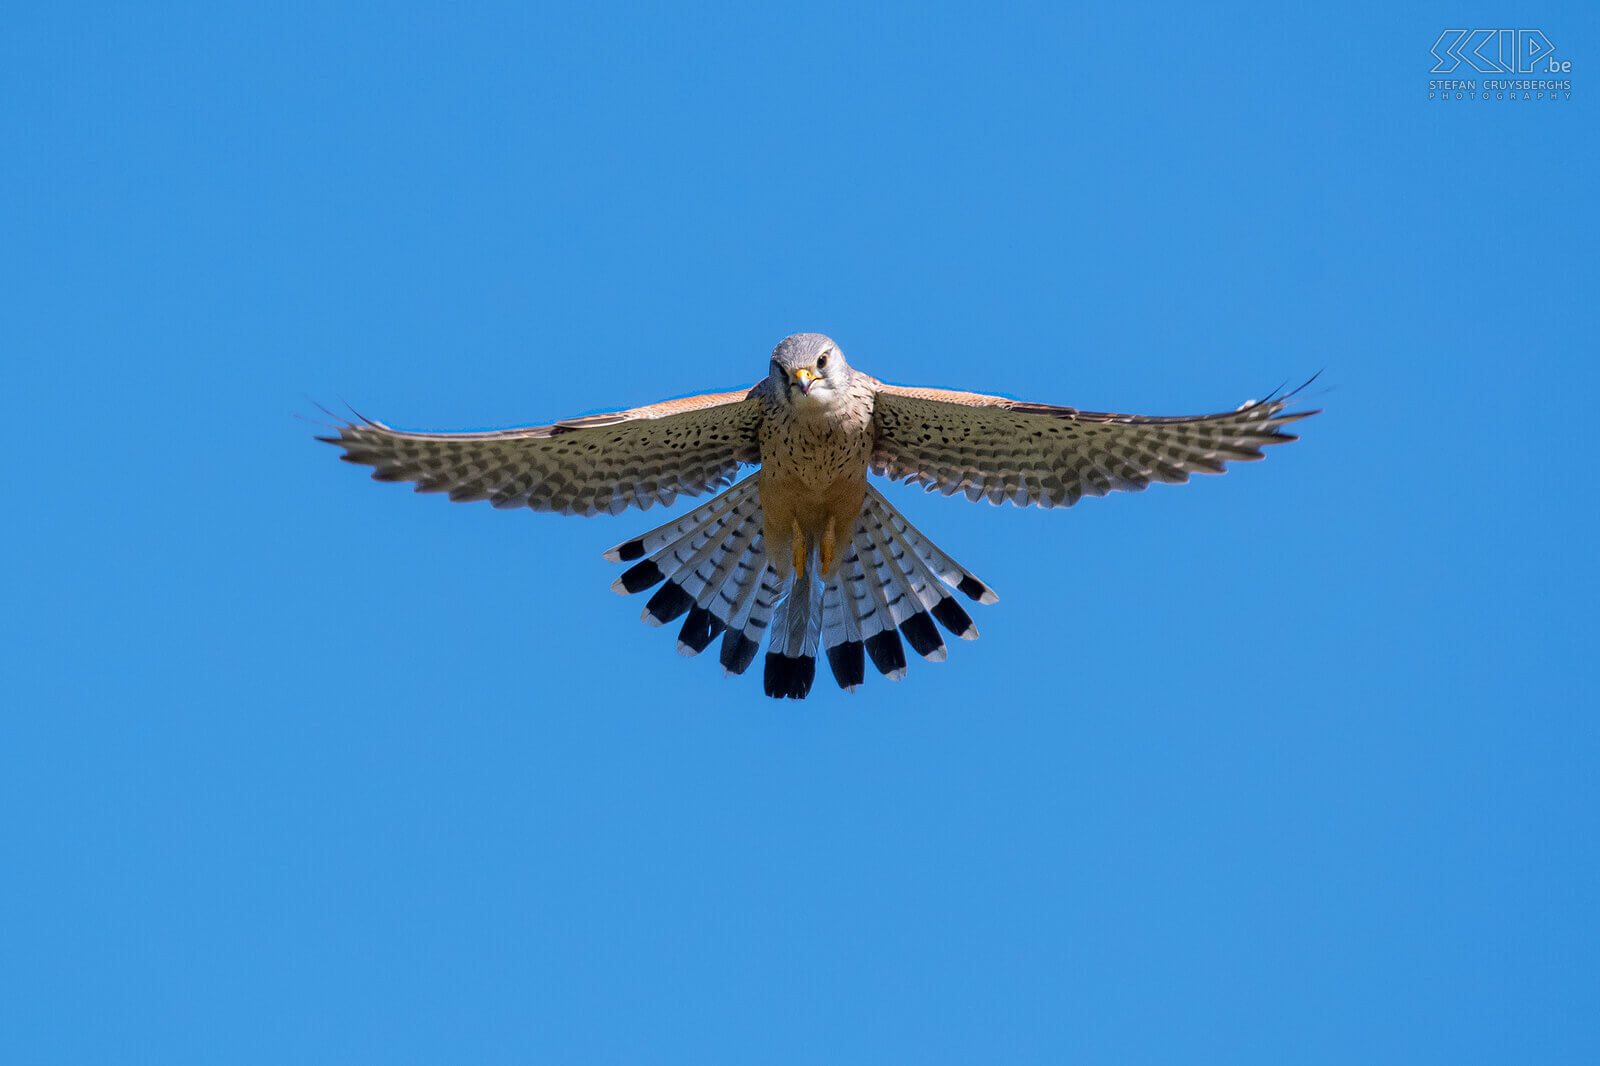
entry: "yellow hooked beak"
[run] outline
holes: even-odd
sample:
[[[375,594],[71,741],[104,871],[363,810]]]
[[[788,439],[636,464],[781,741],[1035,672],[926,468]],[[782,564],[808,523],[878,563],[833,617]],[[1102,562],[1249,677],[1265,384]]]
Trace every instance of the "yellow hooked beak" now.
[[[821,379],[822,375],[812,368],[802,367],[793,371],[793,378],[800,386],[803,393],[808,393],[813,382]]]

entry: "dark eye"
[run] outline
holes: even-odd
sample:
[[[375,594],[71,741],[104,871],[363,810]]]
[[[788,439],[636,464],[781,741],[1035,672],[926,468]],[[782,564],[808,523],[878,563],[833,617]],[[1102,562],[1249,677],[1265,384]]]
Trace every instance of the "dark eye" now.
[[[816,365],[817,369],[822,369],[826,367],[828,359],[828,355],[825,353],[818,358]]]

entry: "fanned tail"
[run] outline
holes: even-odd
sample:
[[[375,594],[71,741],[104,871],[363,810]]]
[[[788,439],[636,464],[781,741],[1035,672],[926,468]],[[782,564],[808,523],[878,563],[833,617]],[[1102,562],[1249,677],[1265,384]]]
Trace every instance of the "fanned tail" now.
[[[772,632],[764,667],[764,691],[775,698],[805,698],[813,684],[819,648],[823,649],[836,682],[849,692],[864,682],[866,661],[892,680],[904,678],[908,664],[901,636],[924,658],[941,662],[948,652],[935,622],[963,640],[978,636],[970,616],[945,589],[946,585],[983,604],[997,601],[992,590],[921,534],[869,484],[865,502],[833,576],[819,580],[819,561],[813,551],[804,575],[783,581],[765,553],[760,502],[752,476],[690,512],[604,553],[609,560],[634,563],[611,586],[625,596],[661,585],[646,603],[641,619],[656,627],[685,616],[676,643],[680,655],[695,656],[721,635],[719,659],[726,675],[741,674],[750,666],[770,625]]]
[[[723,565],[730,546],[748,535],[745,531],[760,524],[760,507],[753,480],[744,481],[680,518],[605,552],[606,558],[616,560],[640,559],[613,583],[612,589],[626,596],[665,582],[646,604],[641,620],[657,627],[689,612],[691,616],[680,632],[680,650],[692,654],[704,648],[714,636],[715,617],[702,608],[700,600],[719,573],[727,579]]]
[[[690,512],[604,553],[611,561],[635,561],[611,586],[622,595],[633,594],[660,584],[643,609],[642,620],[656,627],[686,615],[678,635],[677,650],[684,656],[697,655],[721,634],[720,662],[727,675],[743,673],[752,662],[783,590],[775,570],[769,565],[764,551],[762,516],[755,478],[748,478]]]
[[[867,502],[863,512],[876,508],[882,513],[895,537],[944,582],[980,604],[991,605],[999,601],[996,593],[934,544],[890,504],[870,483],[867,487]]]
[[[897,681],[906,675],[907,663],[901,634],[918,654],[931,661],[942,661],[948,653],[934,621],[961,639],[977,639],[977,631],[965,609],[941,587],[941,581],[979,603],[989,604],[998,601],[994,592],[917,530],[870,484],[863,509],[851,536],[850,547],[823,596],[822,644],[837,682],[848,691],[863,683],[867,658],[886,677]]]

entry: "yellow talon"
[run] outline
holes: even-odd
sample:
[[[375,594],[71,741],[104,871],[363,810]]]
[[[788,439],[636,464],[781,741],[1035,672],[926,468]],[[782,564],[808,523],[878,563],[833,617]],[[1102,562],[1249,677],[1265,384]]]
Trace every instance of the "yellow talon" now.
[[[830,576],[834,569],[834,559],[836,548],[835,522],[831,517],[824,530],[820,551],[821,559],[821,571],[824,577]]]
[[[793,565],[796,577],[803,577],[805,573],[805,567],[807,552],[806,542],[797,520],[792,522],[791,540]]]

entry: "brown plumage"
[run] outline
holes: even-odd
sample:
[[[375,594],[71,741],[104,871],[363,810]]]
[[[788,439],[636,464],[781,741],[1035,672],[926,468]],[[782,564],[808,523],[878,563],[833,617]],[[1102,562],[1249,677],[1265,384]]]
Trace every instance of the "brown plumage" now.
[[[1265,446],[1295,440],[1282,427],[1315,411],[1286,412],[1287,397],[1246,404],[1228,413],[1182,417],[1153,417],[1089,412],[974,393],[887,385],[850,368],[834,342],[820,334],[796,334],[775,348],[767,377],[751,389],[688,398],[534,427],[487,433],[407,433],[365,420],[344,425],[328,441],[344,448],[344,460],[372,466],[377,480],[414,482],[418,491],[571,514],[617,513],[727,486],[744,464],[760,464],[761,471],[685,515],[611,550],[606,557],[635,564],[612,586],[626,595],[660,585],[645,607],[644,620],[659,625],[684,616],[678,651],[693,656],[721,635],[721,663],[729,674],[747,669],[770,625],[765,688],[770,696],[803,698],[811,687],[819,642],[840,685],[850,690],[863,681],[866,660],[891,679],[905,675],[902,635],[925,659],[942,660],[947,652],[934,621],[963,640],[977,637],[970,618],[943,586],[986,604],[997,599],[989,588],[932,544],[867,483],[868,471],[995,503],[1068,507],[1084,496],[1186,481],[1192,473],[1221,473],[1226,462],[1259,459]]]

